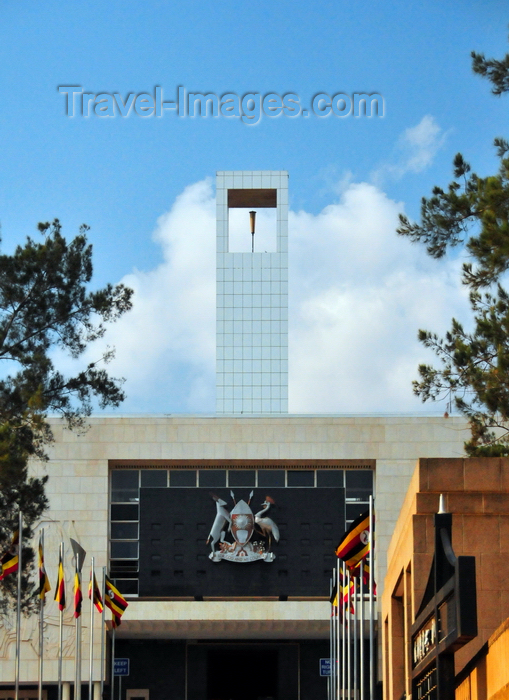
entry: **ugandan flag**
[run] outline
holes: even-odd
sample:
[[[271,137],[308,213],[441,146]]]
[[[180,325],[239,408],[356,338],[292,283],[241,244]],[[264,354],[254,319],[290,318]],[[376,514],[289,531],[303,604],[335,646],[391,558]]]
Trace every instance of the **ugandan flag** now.
[[[41,600],[45,600],[45,594],[51,590],[51,586],[47,574],[45,570],[43,549],[42,538],[40,538],[39,543],[38,551],[39,569],[39,583],[38,596]]]
[[[64,610],[66,605],[65,584],[64,572],[62,558],[61,553],[59,557],[58,575],[54,599],[58,603],[58,607],[60,611]]]
[[[120,626],[121,622],[121,617],[114,614],[112,614],[112,627],[115,629]]]
[[[15,530],[10,546],[0,560],[1,566],[0,580],[3,580],[8,575],[18,571],[19,561],[18,549],[19,541],[19,530]]]
[[[366,557],[369,552],[370,545],[369,518],[369,510],[353,521],[350,527],[344,535],[336,550],[336,555],[351,569],[356,567],[360,561]]]
[[[94,573],[91,568],[90,579],[88,591],[88,596],[95,606],[98,612],[102,613],[103,609],[103,603],[98,584]]]
[[[364,559],[363,565],[362,578],[364,586],[369,590],[370,569],[370,565],[368,561]],[[360,573],[361,563],[360,561],[356,568],[351,570],[351,575],[360,578]],[[373,579],[373,593],[376,597],[377,592],[376,583]]]
[[[338,587],[336,582],[335,582],[332,588],[330,599],[331,607],[332,605],[331,617],[338,614],[338,606],[339,602],[338,597]]]
[[[105,578],[105,596],[104,605],[111,610],[113,618],[112,622],[114,627],[118,626],[120,623],[120,619],[124,612],[128,606],[128,603],[111,581],[107,575]],[[118,620],[114,619],[118,617]]]
[[[337,583],[334,583],[331,593],[330,598],[330,602],[333,607],[337,607],[338,605],[338,588]]]
[[[74,617],[79,618],[81,614],[83,596],[82,596],[80,575],[78,571],[76,571],[74,581]]]
[[[353,596],[355,589],[355,584],[351,577],[350,582],[350,590],[348,584],[348,580],[346,576],[345,577],[342,570],[340,571],[339,592],[339,601],[341,608],[341,615],[343,618],[343,612],[350,608],[350,613],[354,614]]]

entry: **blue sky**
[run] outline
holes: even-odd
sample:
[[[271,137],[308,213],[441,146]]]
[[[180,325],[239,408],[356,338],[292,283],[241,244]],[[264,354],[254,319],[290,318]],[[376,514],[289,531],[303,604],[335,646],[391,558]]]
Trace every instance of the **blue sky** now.
[[[452,315],[467,315],[464,293],[457,283],[457,259],[436,263],[394,234],[398,210],[417,217],[420,199],[435,184],[449,183],[453,155],[460,150],[482,176],[497,168],[492,142],[495,135],[507,136],[508,97],[491,97],[488,83],[470,72],[470,50],[501,58],[507,51],[507,4],[500,1],[404,3],[288,2],[91,1],[84,3],[1,0],[0,5],[0,84],[3,99],[0,114],[0,218],[5,252],[35,233],[36,222],[59,217],[69,237],[85,222],[91,227],[97,285],[127,279],[137,290],[134,313],[111,332],[107,341],[117,346],[117,360],[111,371],[127,377],[124,411],[179,412],[214,411],[214,268],[213,179],[216,170],[289,170],[290,186],[293,293],[291,301],[290,409],[299,412],[388,412],[434,410],[412,397],[410,384],[417,362],[427,358],[415,339],[418,326],[445,330]],[[57,91],[62,85],[80,85],[87,93],[153,93],[161,85],[166,100],[174,100],[178,85],[190,92],[297,94],[306,106],[316,93],[376,92],[384,96],[384,117],[264,117],[254,126],[233,117],[181,118],[170,112],[161,117],[66,117],[65,97]]]

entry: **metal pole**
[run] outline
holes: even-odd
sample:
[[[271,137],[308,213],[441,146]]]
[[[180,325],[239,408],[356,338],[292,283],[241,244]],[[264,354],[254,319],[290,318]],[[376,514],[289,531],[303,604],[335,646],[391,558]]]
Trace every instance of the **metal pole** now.
[[[100,685],[100,696],[101,700],[103,697],[104,687],[105,665],[105,611],[106,607],[105,602],[105,597],[106,567],[103,567],[103,580],[102,591],[103,609],[101,615],[101,662]]]
[[[19,512],[18,525],[19,538],[18,536],[18,560],[17,583],[17,612],[16,635],[15,666],[15,700],[19,700],[19,686],[20,664],[21,622],[21,595],[22,573],[22,513],[20,508]]]
[[[373,497],[369,496],[369,526],[370,530],[369,535],[370,539],[369,558],[370,571],[369,572],[369,605],[370,625],[369,644],[370,666],[370,700],[374,700],[375,696],[375,662],[374,653],[375,649],[374,642],[374,557],[373,502]]]
[[[43,667],[43,635],[44,613],[44,606],[45,598],[44,596],[40,598],[39,605],[39,671],[38,694],[38,700],[42,700]],[[40,537],[40,545],[42,549],[42,554],[44,554],[44,529],[43,527]],[[40,583],[40,571],[39,573],[39,585]],[[42,594],[40,590],[38,594]]]
[[[111,662],[111,700],[114,700],[114,681],[115,677],[114,673],[115,663],[115,628],[112,622],[112,639]]]
[[[360,632],[359,636],[360,642],[360,700],[364,700],[364,561],[361,559],[360,566]]]
[[[347,603],[348,607],[347,614],[347,623],[348,627],[347,636],[347,696],[348,700],[351,700],[351,621],[351,602],[350,579],[350,572],[347,568],[346,576],[347,586]]]
[[[74,700],[81,700],[81,613],[76,619],[76,625],[75,630],[76,630],[75,653],[75,689]],[[76,573],[78,577],[78,581],[81,591],[81,586],[79,553],[76,553]],[[74,592],[76,595],[76,590]]]
[[[122,676],[119,676],[119,700],[121,700],[122,696]]]
[[[357,681],[358,677],[358,664],[357,641],[358,636],[357,631],[358,606],[357,585],[355,577],[353,577],[352,582],[354,585],[354,596],[353,628],[353,691],[355,700],[357,700],[357,691],[358,685]]]
[[[93,613],[94,605],[94,558],[92,555],[91,560],[90,589],[90,632],[89,636],[90,640],[89,657],[89,693],[88,700],[92,700],[93,655],[94,627]]]
[[[58,669],[58,700],[62,700],[62,671],[63,649],[63,610],[59,610],[59,646]],[[64,545],[62,541],[60,544],[60,554],[59,565],[61,560],[63,565],[63,551]],[[64,587],[65,585],[65,579],[64,581]]]
[[[331,689],[332,684],[333,686],[334,672],[334,614],[335,616],[334,599],[331,602],[331,609],[329,631],[330,638],[329,639],[329,652],[331,668],[330,675],[328,679],[328,691],[327,693],[329,700],[332,700]],[[334,569],[333,571],[333,576],[330,580],[330,596],[331,598],[333,593],[334,587]]]
[[[343,700],[345,699],[346,695],[346,682],[347,678],[346,669],[346,644],[347,640],[346,627],[346,608],[342,600],[342,621],[343,625],[342,630],[342,696]],[[342,582],[344,583],[346,579],[346,566],[344,562],[342,564]]]
[[[340,597],[341,593],[340,588],[340,562],[338,558],[336,565],[336,575],[338,590],[338,603],[336,619],[336,627],[335,631],[336,641],[336,677],[335,700],[339,700],[340,696],[340,682],[341,678],[340,667],[341,639],[341,627],[340,604],[341,606]]]

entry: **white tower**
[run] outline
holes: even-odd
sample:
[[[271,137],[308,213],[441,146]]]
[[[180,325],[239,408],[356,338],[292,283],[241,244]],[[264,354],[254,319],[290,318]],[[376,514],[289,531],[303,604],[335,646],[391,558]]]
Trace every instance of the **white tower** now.
[[[217,387],[216,410],[218,414],[279,414],[288,412],[288,173],[284,171],[219,171],[216,175],[217,219],[217,292],[216,369]],[[257,250],[256,234],[252,234],[250,227],[251,211],[274,209],[276,214],[274,251]],[[250,252],[235,252],[230,244],[230,218],[234,209],[245,210],[245,234]]]

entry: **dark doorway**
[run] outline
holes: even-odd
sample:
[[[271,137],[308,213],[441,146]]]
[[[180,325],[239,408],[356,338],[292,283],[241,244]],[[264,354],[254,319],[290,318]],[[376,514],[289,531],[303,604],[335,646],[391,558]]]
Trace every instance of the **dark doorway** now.
[[[207,656],[207,700],[277,700],[278,676],[278,650],[274,648],[267,650],[260,649],[253,645],[251,648],[236,648],[232,645],[227,645],[222,649],[209,649]]]

